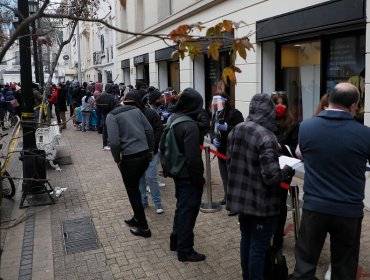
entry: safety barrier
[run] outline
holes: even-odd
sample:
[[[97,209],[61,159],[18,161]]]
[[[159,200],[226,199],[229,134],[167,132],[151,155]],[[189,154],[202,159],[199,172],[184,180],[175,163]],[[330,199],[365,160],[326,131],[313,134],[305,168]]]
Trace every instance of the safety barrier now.
[[[213,150],[211,150],[209,146],[201,146],[201,150],[205,150],[206,168],[206,177],[207,197],[207,202],[202,203],[200,207],[200,211],[206,213],[212,213],[218,211],[220,211],[222,207],[220,203],[218,202],[213,202],[212,199],[211,175],[210,155],[211,151],[213,153],[217,152]],[[226,155],[225,158],[226,160]]]

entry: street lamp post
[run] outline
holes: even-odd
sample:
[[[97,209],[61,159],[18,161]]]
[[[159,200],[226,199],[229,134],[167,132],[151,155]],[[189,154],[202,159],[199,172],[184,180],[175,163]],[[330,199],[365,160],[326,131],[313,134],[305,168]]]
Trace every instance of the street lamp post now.
[[[32,21],[31,25],[32,27],[32,35],[33,49],[34,67],[35,79],[37,83],[40,83],[40,76],[38,56],[37,40],[35,34],[36,36],[36,21]],[[31,15],[37,12],[38,8],[38,2],[34,1],[28,1],[29,9],[29,11]]]
[[[29,172],[27,172],[30,168],[28,159],[27,161],[25,156],[36,148],[34,118],[34,113],[33,109],[34,105],[34,101],[32,87],[32,77],[31,54],[30,45],[31,47],[29,24],[23,28],[19,38],[20,62],[20,69],[22,97],[21,107],[22,117],[23,141],[23,177],[30,178]],[[27,0],[18,0],[18,10],[23,15],[23,19],[29,17],[29,8]],[[23,190],[28,189],[31,183],[25,180],[23,182]],[[20,25],[22,22],[22,17],[19,17]]]

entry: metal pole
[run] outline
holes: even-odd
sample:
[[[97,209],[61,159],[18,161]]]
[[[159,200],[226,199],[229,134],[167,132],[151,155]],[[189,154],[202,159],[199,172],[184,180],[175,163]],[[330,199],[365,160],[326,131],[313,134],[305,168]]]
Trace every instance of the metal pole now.
[[[289,187],[292,203],[292,210],[293,222],[294,226],[295,240],[297,240],[298,236],[299,228],[300,224],[300,220],[299,197],[299,187],[297,186],[290,186],[290,189]]]
[[[34,110],[33,112],[34,102],[32,88],[32,77],[31,54],[31,44],[29,26],[26,26],[23,31],[19,39],[20,63],[21,66],[20,71],[21,80],[22,96],[22,102],[21,106],[22,116],[22,120],[34,120]],[[25,123],[23,126],[23,148],[24,150],[37,147],[36,146],[34,131],[34,125]],[[27,0],[18,0],[18,9],[25,19],[29,16],[29,9]],[[22,22],[22,18],[20,17],[20,23]]]
[[[80,38],[79,25],[79,21],[77,24],[76,30],[77,36],[76,34],[77,46],[78,62],[78,80],[81,84],[82,83],[82,79],[81,64],[81,60],[80,43]]]
[[[37,83],[40,83],[40,77],[38,55],[38,51],[36,38],[34,38],[32,39],[33,43],[33,53],[34,65],[35,79]],[[31,24],[32,28],[32,35],[36,35],[36,27],[35,22],[34,20]]]
[[[211,178],[211,174],[210,153],[210,147],[206,145],[205,150],[206,170],[206,177],[207,197],[207,201],[206,203],[202,203],[200,207],[200,211],[206,213],[212,213],[218,211],[220,211],[222,207],[220,203],[216,202],[212,202],[212,193]]]

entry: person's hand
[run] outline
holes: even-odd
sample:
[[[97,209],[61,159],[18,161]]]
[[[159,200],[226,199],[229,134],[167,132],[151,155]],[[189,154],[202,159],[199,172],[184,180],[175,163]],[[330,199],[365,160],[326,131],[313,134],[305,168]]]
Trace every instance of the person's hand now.
[[[214,138],[212,141],[212,144],[217,148],[219,148],[221,144],[220,140],[218,138]]]
[[[224,123],[220,124],[222,123],[217,123],[216,128],[220,131],[227,131],[228,127],[228,125],[225,121]]]
[[[292,177],[295,175],[295,170],[291,167],[287,165],[285,165],[282,170],[291,178]]]
[[[169,113],[167,112],[162,112],[162,116],[165,121],[169,116]]]

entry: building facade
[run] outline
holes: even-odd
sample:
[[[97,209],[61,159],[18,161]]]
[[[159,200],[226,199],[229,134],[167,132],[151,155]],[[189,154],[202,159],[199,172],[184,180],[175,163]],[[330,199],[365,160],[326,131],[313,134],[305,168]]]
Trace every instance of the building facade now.
[[[223,20],[242,21],[247,23],[234,34],[239,37],[248,34],[256,50],[248,52],[247,61],[238,58],[237,65],[242,71],[237,77],[237,85],[225,88],[236,107],[247,117],[250,99],[257,92],[285,91],[288,95],[296,121],[301,121],[311,117],[322,95],[329,91],[339,82],[348,81],[351,77],[358,76],[370,63],[369,49],[370,35],[366,36],[369,25],[366,20],[369,9],[365,0],[334,0],[330,1],[314,0],[271,0],[267,1],[257,0],[199,0],[143,0],[133,1],[127,0],[123,6],[117,0],[116,17],[120,28],[146,33],[167,34],[181,24],[199,22],[209,26]],[[201,93],[205,100],[205,105],[209,106],[212,94],[216,91],[217,83],[221,78],[221,69],[230,63],[227,46],[221,54],[219,61],[213,61],[206,56],[196,57],[194,61],[187,58],[179,61],[172,61],[171,54],[174,49],[165,42],[156,38],[143,36],[133,37],[122,35],[116,40],[117,55],[115,59],[120,62],[115,70],[119,81],[134,85],[139,79],[162,90],[169,86],[182,90],[187,87],[193,87]],[[364,121],[366,125],[370,125],[370,95],[365,95],[365,106]],[[370,75],[366,73],[365,92],[370,92]],[[368,191],[366,205],[370,207],[370,191]]]

